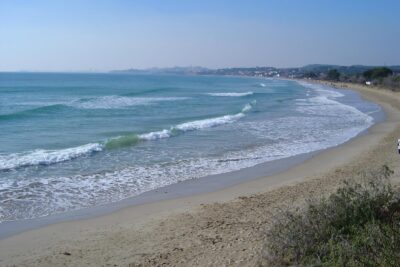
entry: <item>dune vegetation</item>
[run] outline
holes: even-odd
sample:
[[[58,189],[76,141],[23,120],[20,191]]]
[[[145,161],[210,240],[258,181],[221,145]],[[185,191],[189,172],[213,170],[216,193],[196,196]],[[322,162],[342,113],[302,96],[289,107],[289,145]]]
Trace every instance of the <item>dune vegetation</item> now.
[[[380,170],[373,173],[366,173],[361,181],[348,181],[334,193],[327,197],[307,201],[305,206],[280,212],[274,224],[268,230],[261,263],[262,266],[398,266],[400,255],[400,194],[390,184],[389,177],[394,172],[384,165]]]

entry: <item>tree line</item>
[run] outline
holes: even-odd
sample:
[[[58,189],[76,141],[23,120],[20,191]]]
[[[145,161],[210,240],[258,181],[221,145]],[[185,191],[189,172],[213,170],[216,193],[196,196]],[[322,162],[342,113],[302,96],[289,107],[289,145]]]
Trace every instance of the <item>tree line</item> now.
[[[378,86],[384,87],[396,91],[400,91],[400,74],[396,74],[390,68],[386,67],[377,67],[358,73],[352,74],[348,74],[341,72],[337,69],[330,69],[329,71],[317,74],[313,72],[306,73],[304,76],[305,78],[318,79],[332,81],[336,81],[354,83],[359,83]]]

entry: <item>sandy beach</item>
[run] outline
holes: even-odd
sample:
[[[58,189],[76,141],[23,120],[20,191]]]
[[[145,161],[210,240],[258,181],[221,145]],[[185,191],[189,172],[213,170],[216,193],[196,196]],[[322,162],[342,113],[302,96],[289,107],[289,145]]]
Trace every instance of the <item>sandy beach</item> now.
[[[0,266],[189,266],[253,266],[257,264],[264,240],[264,232],[272,221],[276,212],[287,205],[300,204],[308,198],[329,193],[339,186],[344,179],[361,177],[363,171],[376,169],[385,164],[395,171],[393,182],[397,184],[400,170],[400,163],[396,148],[396,142],[400,134],[400,94],[376,88],[369,88],[359,85],[335,84],[335,86],[352,89],[359,92],[361,96],[382,106],[387,116],[385,121],[370,128],[367,134],[361,135],[343,145],[320,152],[304,162],[278,174],[238,184],[221,190],[124,208],[112,213],[88,219],[64,222],[28,231],[0,240]]]

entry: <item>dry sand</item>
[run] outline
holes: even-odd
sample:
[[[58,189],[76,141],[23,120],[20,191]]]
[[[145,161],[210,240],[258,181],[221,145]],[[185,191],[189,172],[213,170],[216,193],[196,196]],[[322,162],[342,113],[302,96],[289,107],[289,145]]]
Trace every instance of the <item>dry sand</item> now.
[[[400,94],[351,84],[353,89],[359,91],[364,98],[378,103],[384,107],[388,120],[371,128],[368,134],[360,136],[341,146],[324,151],[301,164],[279,174],[240,184],[215,192],[131,207],[100,217],[76,221],[60,223],[33,230],[0,240],[0,266],[183,266],[253,266],[257,264],[264,239],[264,232],[273,219],[278,209],[289,205],[302,203],[305,199],[329,193],[339,186],[342,180],[351,177],[357,177],[362,171],[378,168],[385,163],[395,171],[394,182],[399,177],[400,167],[400,157],[397,153],[396,142],[400,134]]]

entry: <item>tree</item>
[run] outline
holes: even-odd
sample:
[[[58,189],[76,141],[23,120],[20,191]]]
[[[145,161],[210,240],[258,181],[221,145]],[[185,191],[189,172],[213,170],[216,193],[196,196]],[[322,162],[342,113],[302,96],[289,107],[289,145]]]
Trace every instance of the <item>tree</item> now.
[[[337,70],[338,69],[332,69],[328,71],[327,75],[327,79],[330,80],[335,81],[339,80],[340,74]]]
[[[313,72],[308,72],[304,74],[304,77],[307,78],[313,78],[311,79],[317,78],[317,75]]]
[[[390,69],[386,67],[378,67],[380,68],[375,68],[364,72],[363,75],[367,80],[371,80],[382,79],[389,76],[393,74],[393,71]]]

